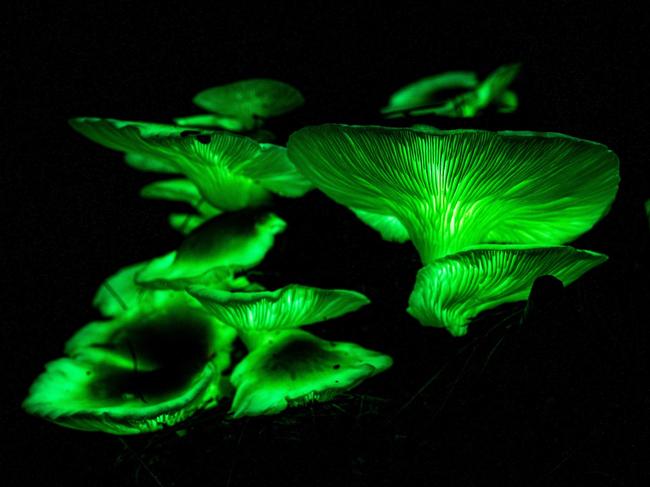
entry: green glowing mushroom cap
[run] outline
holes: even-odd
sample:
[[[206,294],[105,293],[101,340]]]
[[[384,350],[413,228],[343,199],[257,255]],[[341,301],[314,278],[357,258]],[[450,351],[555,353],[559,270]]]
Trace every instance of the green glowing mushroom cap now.
[[[304,128],[294,133],[289,140],[289,156],[303,174],[332,199],[353,209],[396,218],[404,227],[425,263],[481,243],[506,242],[518,244],[555,245],[570,241],[589,229],[607,213],[617,190],[619,180],[618,157],[604,145],[559,134],[527,132],[492,132],[476,130],[435,131],[369,126],[351,126],[330,124]]]
[[[273,245],[275,235],[285,230],[287,224],[275,214],[261,210],[246,210],[235,213],[225,213],[214,218],[192,231],[177,250],[149,262],[147,266],[137,273],[135,277],[136,283],[142,286],[160,289],[183,289],[193,284],[211,284],[220,280],[227,281],[233,272],[250,268],[260,263]]]
[[[218,321],[244,332],[269,331],[298,327],[335,318],[354,311],[370,302],[366,296],[354,291],[334,289],[323,289],[294,284],[272,291],[250,292],[227,292],[206,287],[191,287],[187,291],[209,310]]]
[[[288,159],[285,149],[271,144],[261,144],[247,137],[226,132],[215,132],[184,129],[180,127],[97,118],[78,118],[69,121],[73,128],[92,140],[114,150],[137,154],[142,158],[150,158],[171,164],[194,183],[205,200],[214,207],[226,211],[232,211],[267,204],[272,192],[288,197],[300,197],[312,187]]]
[[[302,330],[290,330],[274,336],[273,342],[252,352],[237,365],[230,379],[236,390],[232,406],[233,417],[253,416],[276,414],[290,407],[299,406],[316,401],[327,401],[339,394],[355,387],[365,380],[389,368],[392,364],[392,360],[389,356],[362,348],[358,345],[351,343],[324,341]]]
[[[485,245],[437,260],[421,269],[418,273],[415,286],[409,300],[408,312],[426,326],[445,327],[454,337],[466,334],[470,320],[481,312],[505,303],[527,299],[535,279],[545,275],[555,276],[566,286],[580,277],[584,273],[607,260],[605,255],[585,250],[579,250],[564,246],[542,247],[507,245]]]
[[[187,203],[202,215],[210,217],[218,215],[222,212],[206,203],[195,184],[188,179],[182,178],[175,179],[163,180],[150,183],[142,188],[140,192],[141,197],[149,199],[158,199],[170,201]]]
[[[230,363],[230,348],[236,334],[221,325],[199,308],[182,306],[162,309],[148,314],[130,313],[111,321],[93,323],[81,329],[66,345],[66,351],[73,357],[59,359],[47,364],[45,372],[36,379],[23,406],[29,412],[64,426],[87,431],[101,431],[114,434],[137,434],[159,430],[166,426],[171,426],[187,418],[199,409],[214,405],[221,395],[220,389],[221,373]]]
[[[240,127],[232,126],[231,130],[249,130],[259,125],[256,120],[279,116],[303,105],[304,99],[301,93],[291,85],[272,79],[249,79],[210,88],[201,92],[195,96],[194,102],[197,106],[214,113],[225,116],[240,123]]]
[[[188,235],[194,231],[197,228],[207,222],[210,218],[203,215],[175,213],[169,214],[168,221],[170,226],[184,235]]]
[[[405,116],[433,115],[451,117],[474,117],[480,111],[493,102],[497,107],[498,111],[506,113],[512,112],[517,108],[518,100],[515,93],[506,89],[520,72],[521,64],[508,64],[500,67],[490,74],[483,82],[479,82],[475,73],[463,71],[443,73],[421,79],[402,88],[392,95],[387,106],[382,109],[382,113],[389,118]]]

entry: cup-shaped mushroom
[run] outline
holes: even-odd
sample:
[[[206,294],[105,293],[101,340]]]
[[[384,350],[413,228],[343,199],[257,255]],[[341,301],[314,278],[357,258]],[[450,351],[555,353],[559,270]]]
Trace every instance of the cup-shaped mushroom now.
[[[371,301],[362,294],[354,291],[337,289],[324,289],[293,284],[273,291],[245,292],[229,292],[207,287],[190,287],[187,291],[195,298],[220,322],[237,330],[249,349],[254,349],[267,341],[269,336],[278,331],[307,325],[332,319],[357,310]]]
[[[90,139],[109,148],[124,152],[137,154],[141,157],[169,163],[193,182],[204,199],[215,208],[230,211],[267,204],[273,192],[286,197],[300,197],[311,188],[310,183],[299,173],[287,157],[286,149],[270,144],[261,144],[247,137],[226,132],[216,132],[189,130],[172,126],[96,118],[78,118],[69,121],[73,128]]]
[[[193,284],[202,284],[206,285],[219,280],[219,275],[224,280],[228,280],[234,272],[254,267],[262,261],[266,254],[273,246],[275,235],[285,230],[287,224],[276,215],[264,210],[255,209],[220,215],[200,226],[189,234],[177,250],[151,261],[134,276],[137,284],[145,287],[163,289],[183,289]]]
[[[549,275],[558,279],[566,286],[594,267],[606,261],[607,257],[599,253],[562,246],[541,247],[510,245],[485,245],[439,259],[421,269],[418,273],[407,311],[424,325],[445,328],[454,336],[466,335],[469,321],[481,312],[505,303],[526,300],[535,280],[541,276]]]
[[[82,329],[66,343],[66,352],[71,356],[50,362],[33,384],[23,406],[28,412],[67,427],[118,434],[135,434],[156,431],[184,420],[200,409],[213,406],[221,396],[222,371],[229,365],[231,346],[236,333],[220,324],[200,307],[178,304],[144,313],[128,313],[110,321],[91,323]]]
[[[289,140],[289,155],[299,169],[322,191],[337,202],[353,209],[395,218],[403,225],[425,264],[475,245],[492,242],[539,245],[558,245],[572,240],[589,229],[608,212],[619,183],[618,160],[615,154],[603,145],[559,134],[526,132],[494,132],[474,130],[426,131],[416,129],[328,124],[304,128],[294,133]]]
[[[174,121],[180,125],[193,126],[215,126],[235,131],[248,131],[260,126],[264,119],[279,116],[304,105],[304,99],[299,90],[289,84],[271,79],[248,79],[207,89],[197,94],[193,100],[196,105],[217,115],[202,115],[179,118]]]
[[[389,368],[392,364],[392,359],[388,356],[351,343],[326,341],[302,330],[288,330],[275,335],[270,343],[251,352],[234,369],[230,380],[236,389],[231,411],[234,417],[277,414],[288,407],[299,406],[316,401],[326,401],[343,392],[350,390],[365,380]]]

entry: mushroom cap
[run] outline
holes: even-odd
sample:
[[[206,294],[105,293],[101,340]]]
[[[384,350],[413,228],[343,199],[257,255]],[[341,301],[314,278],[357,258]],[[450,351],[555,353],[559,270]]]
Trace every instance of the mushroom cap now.
[[[169,174],[179,174],[180,170],[173,163],[168,160],[160,158],[156,158],[148,155],[144,155],[137,153],[126,153],[124,159],[127,165],[137,170],[145,172],[151,172]]]
[[[381,110],[383,114],[389,115],[395,112],[406,112],[424,105],[429,105],[446,101],[447,97],[440,97],[450,90],[469,90],[475,88],[479,83],[476,73],[468,71],[451,71],[430,76],[420,79],[401,88],[391,95],[387,106]]]
[[[392,365],[392,360],[389,356],[363,348],[352,343],[326,341],[300,330],[289,330],[276,335],[271,343],[255,350],[245,357],[234,369],[231,380],[236,389],[231,411],[234,417],[252,416],[277,414],[289,407],[299,406],[315,401],[326,401],[341,393],[354,388],[366,379],[386,370]]]
[[[196,105],[211,112],[243,120],[250,119],[255,116],[265,118],[279,116],[303,105],[304,99],[301,93],[294,87],[286,83],[271,79],[248,79],[210,88],[198,93],[193,100]]]
[[[285,230],[287,224],[276,215],[264,210],[247,210],[242,212],[221,214],[192,231],[177,250],[151,261],[136,274],[135,280],[138,285],[156,289],[183,289],[193,284],[211,284],[215,282],[227,282],[233,272],[250,268],[260,263],[273,245],[275,235]]]
[[[456,72],[447,72],[421,79],[402,88],[391,96],[388,106],[382,109],[382,113],[387,117],[392,118],[407,115],[417,116],[430,114],[451,117],[474,117],[478,112],[492,103],[496,104],[500,112],[509,113],[515,110],[517,106],[517,98],[515,93],[506,89],[520,72],[521,64],[510,64],[501,66],[494,71],[483,81],[479,83],[475,73],[462,71]],[[449,92],[454,89],[456,93]]]
[[[227,292],[207,287],[190,287],[187,291],[203,305],[219,322],[244,332],[265,332],[298,327],[332,319],[354,311],[370,302],[367,297],[355,291],[335,289],[323,289],[294,284],[272,291],[248,292]]]
[[[203,215],[176,213],[171,213],[168,218],[169,225],[175,230],[179,231],[182,235],[188,235],[194,231],[197,228],[207,222],[210,218]]]
[[[182,305],[169,307],[146,313],[129,313],[111,321],[92,323],[81,329],[66,345],[66,352],[73,357],[61,358],[47,364],[45,372],[36,379],[23,406],[28,412],[70,428],[119,434],[136,434],[155,431],[182,421],[199,409],[214,405],[221,395],[219,387],[222,371],[230,364],[230,349],[236,334],[219,324],[201,309]]]
[[[475,130],[463,130],[428,132],[413,129],[329,124],[304,128],[291,135],[288,146],[289,155],[300,171],[322,191],[337,202],[354,209],[394,217],[402,223],[425,263],[481,243],[502,242],[541,245],[556,245],[570,241],[589,229],[607,213],[618,188],[618,157],[604,145],[554,133],[518,132],[494,132]]]
[[[151,158],[171,164],[194,183],[205,200],[215,207],[227,211],[232,211],[266,204],[270,199],[270,191],[289,197],[300,197],[312,187],[288,159],[285,149],[271,144],[261,144],[247,137],[227,132],[215,132],[200,130],[190,130],[180,127],[98,118],[77,118],[69,121],[73,128],[90,139],[114,150],[137,154],[142,158]]]
[[[517,245],[484,245],[439,259],[421,269],[418,273],[407,311],[425,326],[444,327],[454,336],[466,335],[470,319],[482,312],[502,304],[527,299],[535,279],[541,276],[550,275],[560,280],[566,286],[594,267],[606,261],[608,256],[598,253],[565,246],[540,247]]]

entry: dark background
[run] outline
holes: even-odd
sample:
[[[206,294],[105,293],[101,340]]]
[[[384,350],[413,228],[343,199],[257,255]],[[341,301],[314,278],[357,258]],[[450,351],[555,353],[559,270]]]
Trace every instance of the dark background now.
[[[499,6],[395,3],[390,9],[370,3],[255,4],[214,2],[209,9],[196,5],[152,6],[134,2],[56,7],[21,2],[5,8],[2,107],[5,138],[2,144],[3,297],[2,350],[4,373],[2,477],[12,486],[33,482],[55,485],[473,485],[648,485],[647,454],[640,454],[648,436],[647,326],[648,224],[642,205],[648,194],[650,147],[648,116],[648,17],[629,4],[599,8],[574,2],[551,2],[522,12]],[[270,417],[229,422],[217,410],[190,420],[184,437],[170,431],[134,439],[68,430],[24,414],[19,405],[44,363],[61,355],[63,342],[82,325],[98,317],[90,302],[99,282],[122,266],[165,253],[177,246],[181,238],[165,224],[173,205],[139,199],[138,190],[155,176],[128,169],[119,155],[87,141],[67,127],[66,119],[81,115],[160,121],[199,112],[190,104],[193,94],[207,87],[249,77],[272,77],[291,83],[305,93],[306,107],[269,125],[283,143],[290,132],[304,125],[327,122],[383,123],[376,113],[394,89],[419,77],[452,69],[476,70],[482,77],[502,63],[522,61],[523,71],[513,86],[521,99],[515,115],[485,115],[473,120],[426,119],[435,126],[556,131],[605,143],[620,156],[622,183],[610,215],[573,245],[609,254],[611,260],[560,293],[541,292],[536,312],[520,327],[523,305],[508,305],[479,317],[466,338],[453,339],[445,331],[422,328],[404,312],[419,263],[412,246],[386,243],[346,211],[315,191],[300,201],[277,201],[277,211],[290,225],[259,270],[261,280],[279,286],[292,282],[364,291],[374,304],[331,324],[312,327],[319,336],[355,342],[393,355],[395,367],[335,401]]]

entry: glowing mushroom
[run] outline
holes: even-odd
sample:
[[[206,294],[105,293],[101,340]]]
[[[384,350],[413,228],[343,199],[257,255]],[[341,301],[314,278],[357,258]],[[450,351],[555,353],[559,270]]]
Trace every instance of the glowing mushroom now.
[[[92,323],[81,329],[66,345],[67,357],[50,362],[33,384],[23,406],[28,412],[67,427],[91,431],[101,431],[114,434],[135,434],[156,431],[184,420],[200,409],[214,406],[221,396],[221,373],[229,365],[231,346],[236,333],[220,324],[202,309],[182,303],[159,308],[151,308],[144,312],[127,313],[110,321]]]
[[[267,346],[254,350],[235,367],[230,380],[237,389],[232,406],[233,417],[265,415],[276,414],[290,407],[300,406],[315,401],[323,402],[357,386],[366,379],[386,370],[392,365],[392,360],[389,356],[369,350],[352,343],[326,341],[300,330],[291,330],[277,334]]]
[[[433,115],[451,117],[473,117],[493,102],[497,107],[498,111],[508,113],[513,111],[517,108],[518,102],[516,94],[507,89],[517,75],[520,69],[520,64],[503,65],[489,75],[483,82],[479,82],[475,73],[463,71],[443,73],[421,79],[402,88],[392,95],[387,106],[382,109],[382,113],[388,118],[408,116]]]
[[[228,281],[234,272],[254,267],[262,261],[266,254],[273,246],[275,235],[285,230],[287,224],[275,214],[262,210],[246,210],[240,212],[222,214],[198,227],[189,234],[177,250],[151,261],[135,274],[135,281],[138,285],[154,289],[183,289],[191,285]]]
[[[410,298],[408,312],[426,326],[444,327],[453,335],[458,336],[466,334],[469,321],[481,312],[505,303],[526,300],[536,278],[547,275],[554,276],[567,286],[589,270],[607,260],[605,255],[585,250],[579,250],[565,246],[542,247],[522,246],[482,246],[439,259],[421,269],[418,273],[415,286]]]
[[[270,144],[261,144],[247,137],[226,132],[214,132],[187,130],[178,127],[110,119],[78,118],[69,121],[73,128],[92,140],[112,149],[167,163],[191,180],[205,200],[215,208],[226,211],[234,211],[249,207],[261,206],[269,202],[272,192],[288,198],[303,196],[311,187],[310,183],[300,174],[289,160],[284,148]]]
[[[291,136],[288,144],[289,156],[303,174],[332,199],[355,210],[397,219],[403,225],[425,264],[475,245],[491,242],[542,245],[556,245],[571,241],[590,228],[607,213],[617,190],[619,180],[618,159],[614,153],[601,144],[554,133],[517,132],[492,132],[475,130],[429,131],[414,129],[329,124],[301,129]]]
[[[194,104],[212,113],[179,118],[174,121],[178,124],[184,126],[219,127],[234,131],[249,131],[262,125],[265,119],[282,115],[303,105],[304,99],[301,93],[291,85],[272,79],[249,79],[207,89],[194,96]]]
[[[229,293],[202,287],[194,287],[187,289],[219,322],[234,327],[250,352],[236,367],[230,381],[237,388],[231,412],[236,417],[278,413],[289,406],[300,405],[310,401],[324,401],[343,391],[351,389],[367,378],[388,368],[393,361],[388,356],[364,349],[355,344],[325,341],[295,328],[334,318],[356,310],[370,302],[366,297],[353,291],[320,289],[298,285],[290,285],[275,291]]]

